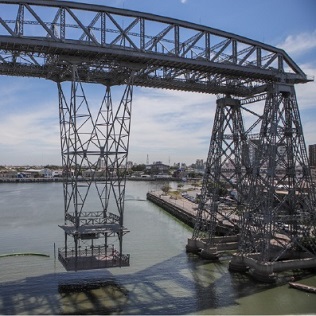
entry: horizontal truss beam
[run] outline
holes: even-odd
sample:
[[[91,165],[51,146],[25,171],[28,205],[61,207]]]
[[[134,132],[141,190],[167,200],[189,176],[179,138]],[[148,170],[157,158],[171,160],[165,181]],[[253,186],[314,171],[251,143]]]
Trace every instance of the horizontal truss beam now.
[[[243,96],[252,94],[249,79],[255,84],[255,88],[265,83],[276,82],[301,83],[310,81],[304,73],[283,50],[234,34],[200,25],[145,13],[96,5],[90,5],[60,1],[42,1],[22,0],[18,1],[0,0],[0,75],[36,76],[57,81],[69,80],[61,71],[64,61],[73,63],[79,60],[87,66],[87,82],[100,82],[116,78],[115,70],[130,67],[137,70],[134,85],[212,93],[230,93]]]

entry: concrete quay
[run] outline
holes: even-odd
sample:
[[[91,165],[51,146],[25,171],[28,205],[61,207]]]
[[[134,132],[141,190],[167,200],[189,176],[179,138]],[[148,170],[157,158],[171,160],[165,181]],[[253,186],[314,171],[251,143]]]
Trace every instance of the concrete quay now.
[[[250,273],[254,279],[261,282],[268,283],[275,283],[280,272],[301,269],[316,269],[316,257],[306,253],[292,253],[291,256],[281,258],[277,261],[262,262],[258,253],[245,254],[241,255],[237,253],[232,253],[237,249],[240,235],[238,234],[230,236],[216,236],[212,241],[212,245],[209,245],[207,239],[199,238],[189,238],[186,247],[187,252],[195,253],[204,259],[213,260],[217,260],[224,254],[231,253],[231,259],[229,265],[230,272]],[[189,226],[194,227],[197,210],[197,205],[183,198],[175,199],[168,195],[164,195],[161,191],[147,192],[147,199],[159,206],[169,213]],[[223,225],[223,221],[220,226],[220,233],[225,227],[228,228],[229,223]]]
[[[169,213],[189,226],[194,228],[198,206],[194,203],[184,198],[175,199],[168,195],[165,195],[160,191],[147,192],[147,199],[159,206]],[[209,245],[207,239],[195,239],[189,238],[186,247],[187,252],[190,252],[198,254],[203,258],[211,260],[217,260],[223,252],[237,250],[239,235],[234,235],[230,236],[219,236],[214,237],[212,246]],[[224,231],[232,227],[222,221],[221,224],[216,227],[217,232],[221,235]]]
[[[168,195],[163,195],[162,191],[153,191],[147,193],[147,199],[152,202],[161,207],[169,213],[190,227],[194,228],[196,215],[197,211],[197,205],[183,198],[179,199],[175,199]]]
[[[0,178],[0,183],[46,183],[59,182],[63,182],[63,178]]]

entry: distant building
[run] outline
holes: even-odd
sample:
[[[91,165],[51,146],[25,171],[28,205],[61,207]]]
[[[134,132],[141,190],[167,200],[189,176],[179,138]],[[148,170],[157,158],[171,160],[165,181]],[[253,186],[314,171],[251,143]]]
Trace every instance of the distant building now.
[[[98,164],[97,162],[98,169],[105,169],[106,165],[105,164],[105,160],[103,159],[99,159]]]
[[[204,166],[203,159],[198,159],[197,158],[196,163],[195,165],[196,169],[200,170],[204,170]]]
[[[45,169],[40,170],[40,175],[45,178],[52,178],[52,170],[47,168],[43,168]]]
[[[104,169],[99,170],[91,169],[86,169],[82,171],[82,177],[86,178],[90,178],[94,177],[96,178],[101,177],[105,177],[106,175],[106,170]]]
[[[181,169],[178,169],[174,171],[173,176],[174,178],[183,179],[187,177],[187,172],[185,170]]]
[[[316,144],[312,144],[314,145],[309,145],[309,160],[310,166],[315,167],[316,167]]]
[[[23,172],[24,176],[28,178],[39,178],[37,177],[46,178],[52,178],[52,170],[47,168],[43,168],[45,169],[28,169],[24,171]]]
[[[182,169],[186,169],[187,167],[185,163],[177,162],[179,163],[174,163],[173,167],[175,168]]]
[[[316,167],[311,166],[313,167],[310,168],[313,181],[315,184],[316,178]]]
[[[128,161],[126,165],[126,166],[128,170],[131,169],[132,169],[133,165],[134,165],[132,161]]]
[[[160,161],[156,161],[158,162],[154,162],[152,165],[146,166],[146,170],[150,171],[151,175],[165,175],[169,173],[169,166],[164,164]]]
[[[62,177],[63,173],[62,170],[53,170],[52,173],[52,177],[54,178],[58,177]]]
[[[5,170],[0,170],[0,178],[16,178],[18,174],[16,170],[10,169],[3,169]]]

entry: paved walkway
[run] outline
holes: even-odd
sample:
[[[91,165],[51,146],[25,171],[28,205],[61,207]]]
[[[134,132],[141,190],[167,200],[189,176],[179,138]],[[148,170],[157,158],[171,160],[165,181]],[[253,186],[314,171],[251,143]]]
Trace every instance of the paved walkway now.
[[[160,191],[151,191],[150,193],[155,196],[168,203],[176,206],[180,208],[187,213],[195,217],[197,212],[198,205],[182,197],[175,198],[169,195],[164,195],[164,193],[163,192],[159,190]]]

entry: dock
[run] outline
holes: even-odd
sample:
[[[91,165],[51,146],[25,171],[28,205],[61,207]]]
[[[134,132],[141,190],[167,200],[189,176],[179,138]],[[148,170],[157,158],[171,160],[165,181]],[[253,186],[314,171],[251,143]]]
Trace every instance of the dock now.
[[[153,191],[147,193],[147,199],[152,202],[159,206],[172,215],[187,225],[193,228],[194,227],[197,210],[197,204],[182,198],[176,199],[168,195],[163,195],[161,191]]]
[[[177,198],[170,195],[163,194],[163,191],[152,191],[147,193],[147,199],[151,201],[162,208],[170,214],[189,226],[193,228],[195,224],[198,208],[197,204],[185,198],[181,197]],[[238,223],[240,220],[238,216],[234,214],[231,214],[234,206],[220,206],[220,211],[217,215],[217,219],[216,232],[220,235],[224,235],[229,230],[238,228]],[[229,220],[229,216],[232,218]]]
[[[223,205],[217,215],[216,236],[214,237],[212,246],[209,246],[207,238],[189,238],[186,247],[186,251],[198,254],[202,258],[210,260],[217,260],[222,256],[230,252],[231,258],[229,268],[230,271],[241,272],[251,271],[252,276],[259,281],[267,283],[274,283],[277,277],[277,273],[290,270],[299,269],[308,269],[316,267],[316,256],[305,254],[299,256],[295,253],[290,257],[285,257],[280,260],[271,262],[263,263],[257,260],[258,252],[243,258],[235,252],[238,246],[240,235],[238,231],[238,225],[241,219],[235,214],[231,214],[231,208]],[[189,226],[194,228],[196,215],[198,210],[198,205],[188,200],[181,197],[178,198],[165,194],[161,191],[147,192],[147,199],[151,201],[162,208],[167,212]],[[311,287],[291,282],[290,286],[303,290],[316,293],[316,288]],[[235,228],[237,233],[231,234]],[[232,218],[229,220],[228,216]],[[285,241],[287,240],[285,235]]]

